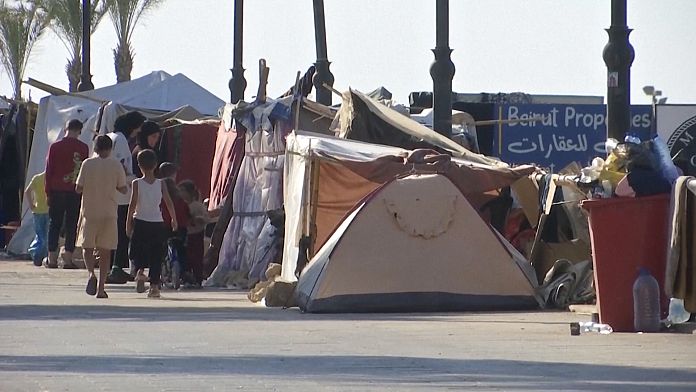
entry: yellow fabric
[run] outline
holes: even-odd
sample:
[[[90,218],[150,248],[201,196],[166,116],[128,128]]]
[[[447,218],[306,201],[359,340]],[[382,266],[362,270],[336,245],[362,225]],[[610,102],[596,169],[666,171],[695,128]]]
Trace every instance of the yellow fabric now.
[[[48,214],[48,209],[47,198],[45,190],[45,172],[35,175],[31,180],[27,188],[32,191],[35,204],[32,208],[32,212],[36,214]]]

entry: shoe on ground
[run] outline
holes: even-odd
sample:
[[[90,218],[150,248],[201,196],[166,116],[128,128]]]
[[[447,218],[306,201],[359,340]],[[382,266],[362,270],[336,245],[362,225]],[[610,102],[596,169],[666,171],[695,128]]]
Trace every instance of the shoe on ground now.
[[[145,283],[147,279],[148,278],[144,275],[140,275],[135,278],[136,286],[136,292],[139,293],[143,293],[146,291],[145,287]]]
[[[97,280],[96,276],[91,276],[88,280],[88,282],[86,286],[86,293],[91,296],[93,296],[98,293],[97,292]]]
[[[113,268],[107,276],[106,284],[126,284],[130,275],[122,270],[123,269]]]
[[[46,268],[53,269],[57,269],[58,267],[58,263],[53,263],[47,260],[44,265]]]
[[[104,291],[97,293],[96,298],[100,299],[104,299],[108,298],[108,294]]]
[[[158,286],[156,285],[151,285],[148,294],[148,298],[160,298],[160,290]]]

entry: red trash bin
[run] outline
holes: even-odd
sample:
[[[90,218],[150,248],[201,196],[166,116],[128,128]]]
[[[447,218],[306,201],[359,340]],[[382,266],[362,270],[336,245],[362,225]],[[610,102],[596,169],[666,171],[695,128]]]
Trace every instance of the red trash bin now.
[[[664,280],[668,239],[668,228],[670,195],[658,195],[650,197],[597,199],[582,201],[582,208],[588,211],[596,292],[600,318],[600,322],[608,324],[617,332],[633,332],[633,297],[632,288],[640,267],[646,267],[659,283],[661,296],[661,317],[665,319],[668,309],[668,299],[664,292]]]

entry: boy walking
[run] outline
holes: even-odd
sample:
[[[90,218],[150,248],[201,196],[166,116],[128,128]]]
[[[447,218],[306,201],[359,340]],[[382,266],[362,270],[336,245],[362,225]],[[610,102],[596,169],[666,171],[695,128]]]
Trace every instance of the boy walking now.
[[[41,172],[33,177],[25,190],[25,194],[30,206],[33,216],[33,220],[35,233],[35,237],[28,250],[35,266],[41,266],[44,258],[47,257],[47,244],[49,217],[48,210],[47,198],[45,190],[45,172]]]
[[[130,257],[137,271],[136,280],[136,290],[139,294],[145,291],[145,282],[147,278],[144,274],[144,269],[149,266],[149,274],[150,286],[148,298],[160,298],[160,288],[161,270],[166,250],[166,233],[160,205],[163,200],[171,219],[171,226],[174,231],[178,228],[174,207],[164,182],[156,178],[154,172],[157,167],[157,156],[153,150],[146,149],[138,153],[137,158],[138,166],[143,174],[140,178],[133,180],[131,198],[129,206],[126,224],[126,230],[130,240]]]
[[[75,246],[77,226],[80,208],[80,195],[75,192],[75,182],[83,160],[88,157],[88,146],[82,142],[78,138],[82,130],[83,125],[81,121],[75,119],[68,121],[65,128],[66,134],[63,139],[52,144],[49,149],[47,157],[45,177],[45,189],[48,199],[49,226],[48,243],[48,257],[47,268],[58,268],[58,244],[61,229],[64,223],[65,237],[64,252],[62,256],[64,269],[72,269],[76,268],[72,261],[72,256]]]
[[[108,136],[102,135],[97,137],[94,150],[97,156],[87,159],[83,162],[77,179],[76,192],[82,194],[82,201],[81,212],[82,218],[79,242],[83,249],[85,262],[89,275],[86,291],[88,295],[95,295],[99,298],[109,298],[104,288],[111,260],[111,252],[118,246],[117,203],[117,192],[123,194],[127,192],[126,177],[120,162],[109,158],[112,150],[112,141]],[[95,249],[99,259],[99,280],[98,285],[95,273]]]

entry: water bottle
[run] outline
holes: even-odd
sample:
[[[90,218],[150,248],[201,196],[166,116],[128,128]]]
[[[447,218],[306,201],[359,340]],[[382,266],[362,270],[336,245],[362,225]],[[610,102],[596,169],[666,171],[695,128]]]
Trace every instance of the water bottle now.
[[[641,142],[641,140],[637,133],[631,132],[627,132],[625,135],[624,141],[627,143],[640,144]]]
[[[613,330],[611,326],[607,324],[601,324],[590,321],[588,322],[580,322],[580,330],[582,333],[591,332],[597,332],[601,334],[609,334],[613,332]]]
[[[682,299],[672,298],[671,297],[669,307],[669,314],[667,320],[669,324],[679,324],[687,322],[691,318],[691,313],[687,312],[684,307],[684,303]]]
[[[634,316],[634,328],[636,332],[658,332],[660,329],[660,319],[659,286],[656,280],[646,268],[641,268],[639,274],[634,283],[633,288]]]

